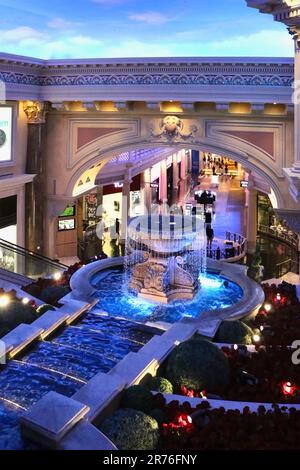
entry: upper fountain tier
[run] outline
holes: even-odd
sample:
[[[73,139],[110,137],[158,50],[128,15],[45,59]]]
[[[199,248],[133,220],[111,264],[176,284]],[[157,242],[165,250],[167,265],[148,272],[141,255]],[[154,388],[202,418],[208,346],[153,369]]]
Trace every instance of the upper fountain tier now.
[[[176,215],[152,215],[137,217],[131,221],[128,228],[128,237],[138,243],[146,246],[149,251],[163,255],[175,255],[187,250],[197,240],[204,239],[204,221],[197,217]]]

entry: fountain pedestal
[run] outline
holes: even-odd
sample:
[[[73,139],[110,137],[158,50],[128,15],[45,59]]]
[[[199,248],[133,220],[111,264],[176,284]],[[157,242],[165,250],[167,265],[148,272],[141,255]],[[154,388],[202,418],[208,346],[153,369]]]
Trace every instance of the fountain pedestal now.
[[[134,266],[131,280],[129,287],[138,292],[138,296],[145,299],[153,301],[160,302],[165,304],[174,300],[185,299],[192,300],[199,286],[199,284],[190,273],[185,270],[182,265],[182,259],[179,257],[175,258],[174,256],[166,260],[149,259],[143,263],[140,263]]]

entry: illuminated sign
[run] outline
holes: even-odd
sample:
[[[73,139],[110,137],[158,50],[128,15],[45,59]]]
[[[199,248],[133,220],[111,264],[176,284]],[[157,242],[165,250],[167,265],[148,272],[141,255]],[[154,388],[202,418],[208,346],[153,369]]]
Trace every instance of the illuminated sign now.
[[[242,188],[246,188],[244,189],[248,188],[248,186],[249,182],[245,180],[241,180],[243,181],[240,181],[240,187]]]
[[[12,158],[12,151],[11,153],[12,145],[12,107],[0,107],[0,163],[3,162],[10,161]]]
[[[159,189],[159,183],[152,183],[151,182],[150,187],[155,189]]]

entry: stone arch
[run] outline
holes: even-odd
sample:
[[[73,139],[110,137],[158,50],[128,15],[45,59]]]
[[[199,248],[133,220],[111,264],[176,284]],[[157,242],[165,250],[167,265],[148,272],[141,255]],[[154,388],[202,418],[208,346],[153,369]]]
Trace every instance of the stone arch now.
[[[207,138],[196,144],[186,142],[168,142],[140,140],[139,141],[123,143],[118,146],[113,146],[102,153],[83,160],[83,162],[73,173],[67,185],[65,194],[68,198],[73,196],[73,190],[80,177],[88,170],[94,166],[101,164],[99,171],[103,167],[105,163],[115,156],[124,152],[146,148],[163,147],[178,148],[178,150],[185,148],[189,148],[193,150],[205,151],[228,156],[252,171],[262,178],[272,189],[276,197],[278,208],[284,208],[284,199],[281,188],[277,185],[278,177],[272,170],[268,164],[262,161],[263,152],[258,149],[254,144],[251,147],[254,153],[250,154],[243,149],[238,139],[234,139],[236,144],[233,146],[229,145],[228,142],[224,143],[219,142],[217,143],[212,139]]]

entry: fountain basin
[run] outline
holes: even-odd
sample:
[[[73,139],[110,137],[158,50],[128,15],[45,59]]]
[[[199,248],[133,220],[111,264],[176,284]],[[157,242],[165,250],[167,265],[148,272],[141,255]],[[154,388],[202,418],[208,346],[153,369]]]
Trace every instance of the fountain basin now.
[[[213,337],[218,324],[225,319],[241,319],[251,314],[256,313],[264,301],[264,292],[258,284],[247,277],[245,273],[245,266],[228,264],[229,263],[208,259],[207,268],[210,273],[218,275],[221,279],[230,281],[236,284],[241,289],[242,297],[238,298],[229,306],[220,306],[215,305],[215,309],[210,309],[211,305],[207,304],[203,309],[202,313],[197,317],[184,317],[185,323],[190,322],[195,323],[200,332],[202,328],[206,331],[206,335]],[[105,270],[118,268],[122,270],[124,263],[124,257],[111,258],[94,262],[82,268],[74,274],[71,280],[72,296],[78,299],[95,299],[96,295],[99,299],[99,303],[94,309],[95,311],[104,310],[95,285],[95,276],[101,274],[106,275]],[[153,308],[153,303],[139,298],[135,295],[130,297],[130,301],[135,304],[142,302],[146,304],[148,309]],[[136,317],[134,321],[140,321],[144,323],[151,322],[150,315],[140,315],[138,320]],[[124,306],[117,315],[124,318],[127,313]],[[115,293],[115,300],[118,301],[122,292],[122,288],[120,291]],[[171,322],[161,320],[165,323],[163,328],[167,328],[171,326]],[[208,277],[207,283],[215,285],[213,279]],[[162,323],[157,318],[154,323]],[[177,320],[183,319],[182,314]],[[209,329],[206,323],[209,321]],[[202,289],[198,292],[202,292],[203,286],[202,281]],[[168,306],[161,305],[163,308]]]

